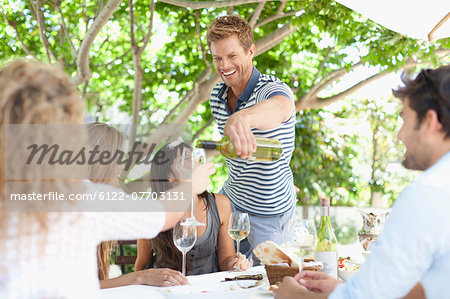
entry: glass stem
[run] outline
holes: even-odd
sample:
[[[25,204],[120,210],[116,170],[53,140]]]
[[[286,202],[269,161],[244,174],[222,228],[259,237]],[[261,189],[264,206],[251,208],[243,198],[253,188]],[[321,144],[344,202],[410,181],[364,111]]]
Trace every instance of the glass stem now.
[[[303,255],[300,255],[299,271],[299,273],[302,273],[303,269],[303,262],[304,258]]]
[[[186,252],[183,251],[182,254],[182,273],[185,277],[186,275]]]
[[[196,195],[193,195],[191,199],[191,218],[194,218],[194,196]]]
[[[237,240],[237,248],[236,255],[238,259],[238,255],[240,250],[240,240]],[[238,265],[236,269],[234,270],[239,271],[241,270],[239,264]]]

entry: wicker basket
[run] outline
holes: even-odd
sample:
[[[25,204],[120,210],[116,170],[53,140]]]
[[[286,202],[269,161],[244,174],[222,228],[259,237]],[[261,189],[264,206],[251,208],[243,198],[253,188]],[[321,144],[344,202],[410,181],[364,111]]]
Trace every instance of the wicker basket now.
[[[295,276],[298,272],[299,274],[299,267],[282,266],[276,265],[265,265],[265,268],[269,282],[272,285],[282,281],[285,276]],[[321,267],[322,266],[315,266],[313,267],[304,267],[304,270],[316,271],[320,271]]]
[[[299,273],[299,267],[278,266],[276,265],[265,265],[265,268],[269,282],[272,285],[282,281],[282,279],[286,276],[293,276],[298,273]]]

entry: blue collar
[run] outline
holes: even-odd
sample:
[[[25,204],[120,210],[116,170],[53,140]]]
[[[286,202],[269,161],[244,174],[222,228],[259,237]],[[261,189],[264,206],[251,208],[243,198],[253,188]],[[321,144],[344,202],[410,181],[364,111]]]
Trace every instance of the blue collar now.
[[[260,74],[260,72],[255,68],[257,67],[253,66],[252,74],[251,75],[245,89],[244,90],[241,96],[238,98],[236,107],[234,112],[240,111],[239,110],[240,106],[248,101],[256,86],[259,80]],[[219,99],[226,104],[227,103],[227,99],[223,97],[225,93],[228,89],[228,85],[224,84],[218,94]],[[232,112],[228,111],[228,106],[226,105],[228,113],[231,114],[231,113]]]

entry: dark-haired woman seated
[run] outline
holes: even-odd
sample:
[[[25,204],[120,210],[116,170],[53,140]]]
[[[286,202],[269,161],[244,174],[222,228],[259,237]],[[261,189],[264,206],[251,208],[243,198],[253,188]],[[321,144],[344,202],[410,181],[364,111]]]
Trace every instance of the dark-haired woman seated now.
[[[233,269],[239,266],[243,270],[250,268],[250,263],[242,254],[236,255],[233,241],[227,233],[228,218],[231,211],[231,206],[227,197],[220,194],[213,194],[206,191],[196,197],[194,206],[195,218],[206,226],[197,226],[197,239],[195,245],[187,254],[187,273],[191,275],[201,274]],[[179,271],[182,263],[182,253],[173,245],[172,230],[160,233],[156,238],[150,240],[144,239],[138,241],[138,254],[135,266],[136,271],[148,268],[166,268],[179,270],[165,274],[161,279],[168,285],[182,284],[180,282],[182,275]],[[174,142],[164,146],[159,152],[163,152],[165,159],[169,162],[152,165],[151,174],[151,186],[152,192],[163,192],[172,188],[176,185],[177,174],[176,165],[181,162],[182,156],[190,158],[190,154],[182,155],[183,151],[192,151],[186,143]]]

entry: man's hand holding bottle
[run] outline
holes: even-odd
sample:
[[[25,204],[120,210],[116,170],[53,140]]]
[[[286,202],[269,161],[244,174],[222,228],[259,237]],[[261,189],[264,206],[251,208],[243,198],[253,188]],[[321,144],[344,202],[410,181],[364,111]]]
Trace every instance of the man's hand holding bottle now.
[[[241,110],[232,114],[228,119],[225,125],[224,130],[224,136],[229,136],[234,147],[237,155],[244,159],[251,158],[252,154],[256,151],[257,144],[256,143],[256,139],[251,130],[250,124],[246,117],[243,114]]]

